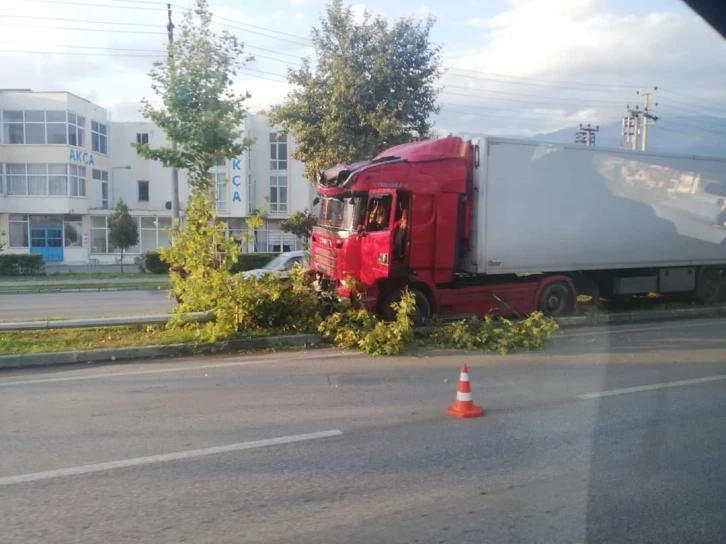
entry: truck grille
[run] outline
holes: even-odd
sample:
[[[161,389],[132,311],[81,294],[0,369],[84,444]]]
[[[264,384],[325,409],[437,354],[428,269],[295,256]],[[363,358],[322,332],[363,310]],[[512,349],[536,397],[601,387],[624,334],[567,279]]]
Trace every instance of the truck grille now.
[[[331,277],[335,277],[336,267],[336,256],[333,250],[319,246],[315,246],[313,249],[313,258],[316,270],[325,274]]]

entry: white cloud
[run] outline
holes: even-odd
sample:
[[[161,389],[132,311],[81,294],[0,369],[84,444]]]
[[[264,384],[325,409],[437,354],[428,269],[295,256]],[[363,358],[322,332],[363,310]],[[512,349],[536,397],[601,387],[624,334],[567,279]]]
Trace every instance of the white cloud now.
[[[720,101],[726,76],[726,43],[695,15],[663,11],[635,15],[614,13],[605,0],[511,0],[509,9],[492,17],[468,19],[467,24],[481,31],[479,42],[468,48],[451,48],[445,58],[446,65],[454,68],[443,78],[447,86],[444,103],[460,105],[445,107],[442,118],[447,123],[456,123],[456,117],[445,111],[472,106],[471,111],[479,113],[478,122],[461,118],[462,123],[481,127],[511,127],[514,117],[531,118],[520,123],[534,129],[548,130],[554,124],[560,128],[578,123],[615,121],[622,117],[626,103],[640,101],[635,94],[636,86],[642,85],[643,90],[657,85],[664,91],[658,98],[662,113],[673,116],[676,98],[666,92],[670,87]],[[541,122],[543,104],[558,102],[559,110],[551,110]],[[499,109],[498,115],[485,116],[484,107]]]

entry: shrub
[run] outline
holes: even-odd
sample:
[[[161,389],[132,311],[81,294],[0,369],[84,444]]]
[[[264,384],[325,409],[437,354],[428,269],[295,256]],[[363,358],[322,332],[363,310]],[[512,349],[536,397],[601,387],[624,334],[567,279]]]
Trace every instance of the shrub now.
[[[165,274],[169,272],[170,265],[162,259],[160,254],[156,251],[151,251],[143,254],[143,266],[146,271],[153,274]]]
[[[450,324],[434,326],[428,341],[439,347],[446,348],[467,349],[499,352],[504,355],[514,349],[538,349],[543,347],[544,341],[560,328],[553,319],[545,317],[541,312],[535,312],[522,321],[514,322],[503,318],[497,319],[487,315],[484,319],[473,318],[461,320]]]
[[[31,254],[20,254],[16,255],[0,255],[0,276],[21,276],[44,275],[44,263],[41,255]]]
[[[394,321],[387,323],[363,308],[359,308],[352,304],[346,308],[333,313],[323,320],[318,327],[318,331],[328,340],[341,349],[358,349],[373,355],[397,355],[404,351],[413,340],[413,322],[410,316],[415,306],[415,296],[407,291],[398,303],[393,304],[396,316]]]

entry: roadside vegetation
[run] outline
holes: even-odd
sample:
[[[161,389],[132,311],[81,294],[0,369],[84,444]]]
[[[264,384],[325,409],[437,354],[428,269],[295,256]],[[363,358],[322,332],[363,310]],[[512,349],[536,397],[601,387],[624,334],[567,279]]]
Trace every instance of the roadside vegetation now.
[[[144,345],[164,345],[178,343],[193,343],[199,339],[193,329],[175,328],[171,329],[163,326],[146,326],[144,327],[117,327],[74,329],[55,329],[28,331],[9,331],[0,333],[0,355],[15,355],[84,350],[137,346]]]
[[[174,318],[164,327],[34,331],[3,334],[0,353],[27,353],[183,342],[208,343],[235,338],[286,333],[317,333],[333,345],[377,355],[396,355],[420,344],[506,353],[513,349],[539,349],[558,326],[538,313],[518,323],[493,319],[470,319],[448,324],[432,322],[424,336],[414,334],[415,298],[406,292],[395,306],[395,318],[388,323],[363,308],[357,295],[343,302],[317,295],[310,275],[299,266],[283,281],[270,275],[257,279],[239,273],[248,257],[241,249],[252,244],[249,236],[238,240],[227,235],[227,225],[215,214],[215,183],[209,171],[215,166],[239,158],[252,143],[241,133],[249,95],[237,91],[232,78],[249,59],[241,42],[231,33],[214,34],[206,0],[198,0],[179,27],[166,60],[155,64],[149,75],[158,100],[143,100],[143,115],[161,128],[174,145],[153,148],[148,144],[133,144],[141,158],[158,161],[165,167],[186,170],[191,195],[187,201],[183,226],[176,220],[169,231],[172,245],[142,259],[144,271],[168,274],[178,303]],[[315,69],[306,60],[299,70],[290,70],[289,79],[297,88],[282,105],[271,110],[269,119],[294,135],[298,144],[293,156],[306,162],[306,176],[313,181],[321,168],[374,156],[385,147],[432,136],[430,115],[438,111],[436,82],[441,72],[441,50],[429,40],[434,19],[419,23],[405,17],[391,25],[367,11],[358,23],[352,9],[332,0],[312,37],[318,61]],[[284,229],[308,239],[316,217],[306,211],[288,219]],[[183,318],[183,313],[211,310],[216,318],[211,323],[191,324]],[[248,221],[249,230],[262,226],[264,211],[258,210]],[[132,247],[135,233],[128,232],[120,247]],[[12,266],[31,268],[37,263],[29,260]]]

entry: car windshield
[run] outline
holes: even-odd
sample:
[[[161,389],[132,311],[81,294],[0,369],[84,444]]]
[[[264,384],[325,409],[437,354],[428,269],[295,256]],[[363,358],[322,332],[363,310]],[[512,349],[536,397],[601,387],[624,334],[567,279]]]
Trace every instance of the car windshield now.
[[[274,258],[268,263],[264,266],[262,268],[266,270],[280,270],[287,262],[290,258],[290,256],[285,254],[281,254]]]
[[[322,197],[319,216],[319,224],[325,227],[348,230],[353,230],[362,224],[365,209],[366,197],[362,195],[353,196],[326,197]]]

